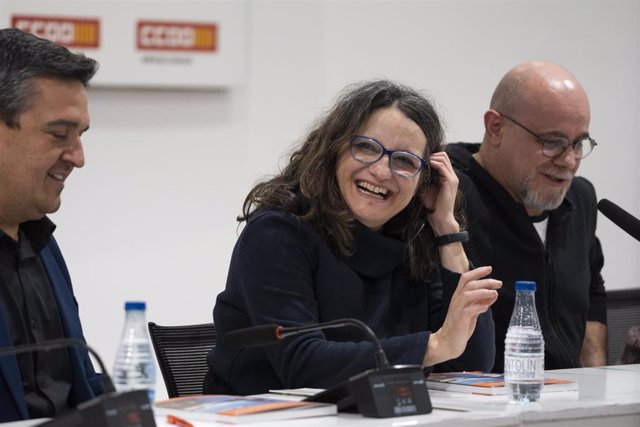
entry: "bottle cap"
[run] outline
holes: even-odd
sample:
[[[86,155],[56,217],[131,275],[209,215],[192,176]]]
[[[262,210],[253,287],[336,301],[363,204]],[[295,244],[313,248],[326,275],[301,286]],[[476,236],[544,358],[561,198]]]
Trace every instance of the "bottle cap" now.
[[[515,290],[518,291],[536,291],[536,282],[532,281],[516,281],[515,284]]]
[[[135,310],[145,310],[146,308],[146,304],[145,302],[133,301],[129,301],[125,302],[125,309],[126,311]]]

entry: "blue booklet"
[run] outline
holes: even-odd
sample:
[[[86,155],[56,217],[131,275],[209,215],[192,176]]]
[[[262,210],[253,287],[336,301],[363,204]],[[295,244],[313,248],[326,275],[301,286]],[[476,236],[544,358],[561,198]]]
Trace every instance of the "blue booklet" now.
[[[154,414],[159,415],[173,415],[189,421],[214,421],[234,424],[320,416],[327,415],[335,415],[337,411],[336,405],[332,404],[289,400],[259,396],[253,397],[249,396],[221,395],[197,395],[170,399],[156,402],[154,406]]]
[[[446,373],[431,373],[427,379],[427,385],[428,389],[470,393],[488,395],[503,395],[507,393],[503,374],[495,373],[471,372],[450,372]],[[561,379],[549,378],[545,378],[542,392],[578,391],[578,383],[574,381]]]

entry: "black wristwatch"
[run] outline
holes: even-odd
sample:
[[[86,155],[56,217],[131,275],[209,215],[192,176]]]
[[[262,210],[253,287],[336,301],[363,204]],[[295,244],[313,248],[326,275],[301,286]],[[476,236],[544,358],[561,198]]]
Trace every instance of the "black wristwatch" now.
[[[457,242],[467,242],[469,239],[469,234],[466,230],[461,232],[455,233],[435,237],[435,246],[438,247]]]

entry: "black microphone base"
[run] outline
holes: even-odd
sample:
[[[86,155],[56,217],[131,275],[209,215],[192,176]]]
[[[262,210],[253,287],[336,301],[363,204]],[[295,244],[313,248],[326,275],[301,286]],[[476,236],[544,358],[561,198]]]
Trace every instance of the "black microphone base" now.
[[[109,393],[83,403],[76,408],[49,421],[37,425],[41,427],[156,427],[155,421],[151,405],[148,398],[148,393],[145,389],[121,393]]]
[[[338,411],[345,412],[356,410],[364,416],[381,418],[405,416],[432,413],[432,407],[422,367],[417,365],[403,365],[366,371],[352,377],[348,381],[304,400],[311,401],[333,403],[337,404]]]

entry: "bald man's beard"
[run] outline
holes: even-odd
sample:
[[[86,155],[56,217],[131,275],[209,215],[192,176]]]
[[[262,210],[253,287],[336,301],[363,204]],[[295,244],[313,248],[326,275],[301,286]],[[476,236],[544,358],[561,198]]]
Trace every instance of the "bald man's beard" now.
[[[564,187],[559,189],[547,188],[540,190],[535,189],[532,184],[533,179],[531,177],[527,177],[522,184],[520,191],[520,199],[525,207],[544,211],[553,210],[560,206],[570,186],[571,181]]]

